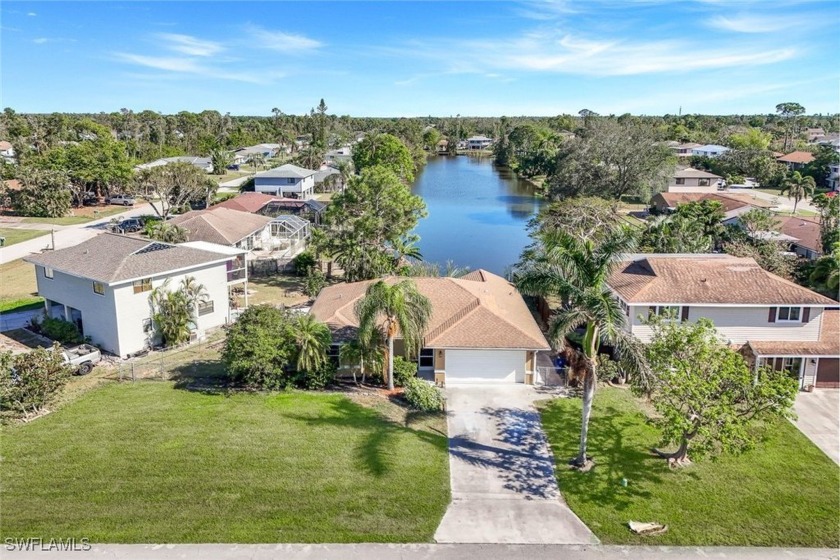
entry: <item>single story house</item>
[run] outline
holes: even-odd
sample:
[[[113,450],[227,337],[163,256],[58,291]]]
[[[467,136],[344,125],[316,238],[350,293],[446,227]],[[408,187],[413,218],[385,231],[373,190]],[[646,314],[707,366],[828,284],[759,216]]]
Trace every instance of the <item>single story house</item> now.
[[[281,197],[307,199],[313,197],[316,171],[307,169],[291,164],[286,164],[254,175],[255,191]]]
[[[250,161],[254,155],[259,155],[266,159],[274,157],[283,149],[282,145],[277,143],[263,143],[256,145],[238,148],[239,149],[234,150],[234,156],[233,163],[241,165]]]
[[[187,230],[189,241],[202,241],[221,245],[235,247],[247,251],[271,245],[269,225],[273,219],[258,214],[250,213],[219,206],[215,206],[208,209],[188,212],[172,218],[169,223]]]
[[[718,157],[731,150],[725,146],[710,144],[699,146],[691,149],[691,155],[696,156],[702,156],[712,158]]]
[[[810,260],[814,260],[821,257],[823,253],[819,222],[799,217],[779,216],[775,219],[780,223],[779,232],[795,239],[791,244],[794,252],[798,255],[806,258]]]
[[[462,277],[415,278],[418,290],[432,302],[432,315],[416,358],[421,375],[431,377],[439,384],[498,384],[533,383],[536,367],[536,353],[550,347],[527,306],[513,285],[503,278],[483,270],[476,270]],[[366,289],[373,281],[331,285],[322,290],[310,311],[315,318],[327,324],[333,333],[333,354],[337,355],[339,343],[355,339],[359,325],[353,307],[365,294]],[[406,349],[401,340],[396,340],[395,355],[406,355]],[[393,277],[384,281],[391,283],[400,279]]]
[[[78,245],[60,250],[31,255],[23,260],[35,264],[38,293],[45,298],[45,311],[47,315],[73,322],[85,336],[102,349],[121,357],[141,351],[156,340],[149,297],[155,288],[177,290],[180,282],[188,275],[205,288],[207,301],[197,306],[195,323],[190,327],[195,338],[201,339],[208,330],[230,322],[230,285],[240,280],[229,276],[229,271],[234,269],[237,258],[244,258],[244,251],[223,253],[108,233],[104,233]]]
[[[335,163],[345,161],[343,162],[352,161],[352,150],[351,146],[347,145],[337,149],[327,151],[325,154],[325,160],[328,162],[333,162]]]
[[[678,205],[707,200],[719,202],[723,205],[724,215],[723,223],[732,223],[741,214],[755,208],[771,208],[771,203],[747,194],[725,193],[664,192],[655,195],[651,199],[651,205],[661,213],[668,213],[676,211]]]
[[[668,188],[668,192],[687,193],[715,193],[726,186],[723,178],[712,173],[692,168],[686,168],[681,170],[676,171],[669,182]]]
[[[795,151],[781,156],[777,158],[777,161],[786,165],[791,171],[795,170],[799,170],[805,167],[809,163],[811,163],[815,159],[812,153],[803,151]]]
[[[698,143],[683,143],[673,142],[668,145],[669,149],[679,158],[686,158],[692,155],[692,150],[701,147],[702,145]]]
[[[208,173],[213,171],[212,159],[208,157],[186,156],[177,156],[173,157],[161,158],[153,161],[135,166],[135,171],[137,171],[165,165],[172,163],[188,163]]]
[[[274,218],[283,215],[291,215],[301,217],[314,224],[319,224],[321,216],[327,205],[315,199],[303,200],[277,197],[262,193],[246,192],[215,205],[211,208],[227,208],[233,210],[258,214]]]
[[[341,173],[336,168],[328,166],[323,166],[318,170],[317,170],[314,176],[314,182],[316,186],[323,186],[324,188],[337,189],[343,189],[344,186],[341,179]]]
[[[692,321],[705,317],[713,321],[722,339],[729,344],[737,346],[757,365],[768,364],[789,371],[803,389],[809,386],[830,387],[840,383],[840,339],[837,335],[836,319],[838,302],[765,271],[752,258],[741,258],[723,254],[639,254],[630,256],[616,268],[608,280],[608,285],[618,299],[628,319],[626,328],[644,342],[650,340],[651,328],[644,322],[650,316],[668,314],[673,320]]]

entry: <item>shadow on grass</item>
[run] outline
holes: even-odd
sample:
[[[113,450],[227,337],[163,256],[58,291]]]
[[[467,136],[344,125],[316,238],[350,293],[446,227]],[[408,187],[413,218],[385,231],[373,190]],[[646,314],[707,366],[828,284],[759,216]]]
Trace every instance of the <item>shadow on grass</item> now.
[[[331,404],[330,413],[317,416],[310,416],[299,414],[286,414],[288,418],[304,422],[314,428],[327,427],[353,428],[365,432],[362,443],[356,447],[357,458],[362,469],[372,475],[379,477],[388,473],[394,467],[392,463],[394,439],[398,435],[407,433],[423,442],[445,450],[448,441],[445,436],[422,430],[415,430],[388,419],[376,411],[362,406],[342,397]]]
[[[170,379],[175,382],[174,388],[180,390],[199,392],[203,394],[228,394],[237,389],[227,377],[224,364],[219,360],[196,360],[176,366],[170,370]]]
[[[647,429],[646,422],[634,414],[608,406],[593,413],[589,426],[588,443],[588,454],[594,458],[595,465],[590,472],[580,473],[566,466],[567,461],[577,454],[579,443],[579,422],[566,422],[560,427],[551,427],[552,433],[560,430],[570,433],[554,434],[553,438],[558,469],[569,469],[559,477],[560,483],[575,488],[576,499],[582,502],[605,506],[622,511],[637,501],[651,499],[654,495],[644,488],[662,482],[661,475],[668,468],[664,460],[653,455],[649,448],[633,437],[638,429]],[[687,477],[696,478],[696,473],[686,472]]]

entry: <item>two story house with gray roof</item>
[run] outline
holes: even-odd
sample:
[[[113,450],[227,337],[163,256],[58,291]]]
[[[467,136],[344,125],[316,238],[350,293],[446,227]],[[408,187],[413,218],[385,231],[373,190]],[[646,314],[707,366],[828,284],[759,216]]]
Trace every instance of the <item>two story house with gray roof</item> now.
[[[307,169],[291,164],[286,164],[254,175],[255,192],[265,193],[275,196],[302,199],[308,199],[312,197],[314,192],[316,171]]]
[[[50,316],[73,322],[85,336],[102,349],[121,357],[140,351],[156,340],[149,297],[152,291],[168,282],[168,289],[175,290],[186,276],[193,277],[206,291],[207,301],[197,307],[193,333],[200,339],[207,330],[230,322],[230,286],[243,280],[237,263],[244,262],[244,253],[224,246],[218,252],[113,234],[105,233],[73,247],[30,256],[23,259],[35,265],[38,293],[45,298],[45,312]]]

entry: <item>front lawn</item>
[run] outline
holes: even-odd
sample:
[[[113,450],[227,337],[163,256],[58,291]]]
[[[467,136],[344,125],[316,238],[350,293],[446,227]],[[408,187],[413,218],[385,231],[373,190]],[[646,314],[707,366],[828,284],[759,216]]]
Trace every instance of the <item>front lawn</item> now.
[[[109,383],[86,394],[52,414],[24,425],[5,426],[2,441],[2,538],[37,536],[45,539],[72,536],[89,538],[93,542],[125,543],[226,542],[429,542],[449,502],[447,440],[441,419],[405,419],[399,423],[340,394],[290,393],[272,395],[181,390],[167,382],[131,383]]]
[[[49,234],[49,231],[14,228],[0,228],[0,237],[5,238],[4,245],[8,246]]]
[[[34,265],[20,259],[0,265],[0,313],[20,311],[43,305],[43,299],[37,295],[37,286]]]
[[[596,394],[589,435],[589,454],[595,458],[596,466],[588,474],[569,470],[567,461],[576,454],[579,441],[581,399],[558,399],[544,404],[541,409],[543,424],[555,455],[560,489],[569,505],[604,543],[667,545],[700,545],[837,547],[840,513],[840,469],[790,423],[782,420],[767,431],[768,438],[745,455],[720,457],[717,461],[705,460],[677,470],[670,470],[663,460],[652,455],[649,450],[658,443],[658,430],[646,421],[637,400],[626,389],[602,388]],[[632,534],[626,526],[629,520],[645,522],[654,521],[668,525],[668,532],[659,537],[641,537]],[[627,487],[622,486],[622,478],[627,478]]]

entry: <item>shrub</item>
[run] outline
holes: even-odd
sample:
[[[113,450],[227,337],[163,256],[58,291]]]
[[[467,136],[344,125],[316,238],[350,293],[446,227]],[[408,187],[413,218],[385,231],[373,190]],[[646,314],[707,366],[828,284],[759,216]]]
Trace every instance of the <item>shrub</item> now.
[[[52,349],[38,348],[29,353],[14,355],[10,352],[0,353],[0,414],[9,417],[24,417],[36,415],[51,403],[67,382],[71,373],[71,368],[66,365],[59,346],[55,344]]]
[[[44,316],[38,324],[35,330],[46,337],[63,344],[81,344],[84,340],[76,325],[63,319]],[[33,328],[37,324],[33,322]]]
[[[290,386],[297,378],[289,372],[298,351],[295,345],[295,333],[290,319],[286,313],[268,305],[256,305],[248,308],[229,329],[222,355],[228,373],[234,382],[239,383],[251,388],[266,390],[279,390]]]
[[[404,397],[411,407],[422,411],[431,412],[440,411],[444,409],[445,400],[442,391],[437,387],[427,382],[415,377],[407,380],[404,386]]]
[[[413,378],[416,378],[417,372],[417,363],[406,361],[402,356],[396,356],[394,360],[394,383],[398,386],[405,386],[408,381]]]
[[[298,383],[306,389],[311,390],[322,390],[332,383],[335,377],[336,371],[336,367],[329,361],[316,370],[301,372],[301,378]]]
[[[315,267],[317,261],[314,255],[308,251],[303,251],[296,256],[292,261],[295,271],[298,276],[306,276],[311,269]]]
[[[310,268],[306,274],[306,279],[304,283],[303,290],[306,295],[312,297],[316,297],[325,286],[326,282],[324,274],[316,268]]]

